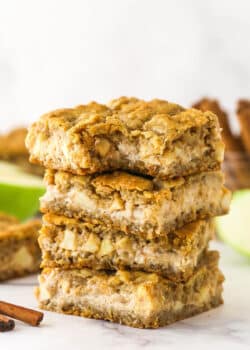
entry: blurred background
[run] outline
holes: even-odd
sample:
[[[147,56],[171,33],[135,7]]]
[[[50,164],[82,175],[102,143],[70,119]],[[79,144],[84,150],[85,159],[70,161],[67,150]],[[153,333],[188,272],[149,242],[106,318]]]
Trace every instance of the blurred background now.
[[[235,101],[239,98],[250,96],[250,45],[249,36],[250,24],[249,20],[250,2],[246,0],[211,0],[207,1],[193,0],[128,0],[124,1],[110,0],[52,0],[35,1],[27,0],[0,1],[0,131],[8,130],[13,126],[27,124],[36,119],[43,113],[55,108],[80,104],[94,99],[103,102],[120,95],[133,95],[147,99],[155,97],[166,99],[188,106],[203,96],[217,97],[225,108],[232,112],[235,108]]]

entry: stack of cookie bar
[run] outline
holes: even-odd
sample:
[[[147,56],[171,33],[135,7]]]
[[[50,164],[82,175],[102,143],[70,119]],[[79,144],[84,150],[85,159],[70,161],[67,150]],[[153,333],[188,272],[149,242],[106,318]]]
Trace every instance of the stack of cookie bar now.
[[[26,143],[30,152],[32,162],[41,164],[47,168],[46,176],[47,192],[41,200],[41,210],[45,214],[39,240],[43,255],[43,269],[37,294],[40,305],[44,309],[118,322],[130,326],[144,328],[156,328],[207,310],[222,303],[222,288],[223,276],[218,268],[218,252],[208,251],[208,244],[214,233],[212,217],[227,213],[230,201],[230,193],[223,185],[223,176],[220,170],[224,150],[217,118],[212,112],[202,112],[195,109],[186,110],[178,105],[159,100],[146,101],[123,97],[104,105],[93,103],[71,109],[58,110],[43,116],[30,128]]]

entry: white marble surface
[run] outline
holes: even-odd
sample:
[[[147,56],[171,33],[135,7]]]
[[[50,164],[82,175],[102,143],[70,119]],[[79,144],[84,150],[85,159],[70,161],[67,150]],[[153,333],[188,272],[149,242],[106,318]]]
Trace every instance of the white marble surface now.
[[[190,348],[194,350],[228,349],[250,350],[250,262],[235,253],[229,248],[215,243],[216,248],[220,249],[222,254],[221,265],[226,277],[225,290],[224,294],[225,304],[219,308],[159,330],[139,330],[106,322],[84,319],[77,317],[67,316],[46,312],[44,321],[38,329],[16,322],[16,328],[13,332],[0,334],[0,348],[4,350],[31,350],[58,349],[63,350],[76,349],[105,350],[162,349],[180,350]],[[34,308],[37,306],[33,294],[33,287],[36,282],[36,278],[25,278],[0,285],[0,298],[12,302]]]
[[[231,111],[237,98],[241,96],[250,96],[250,42],[249,38],[250,24],[249,18],[250,4],[249,0],[125,0],[121,1],[113,0],[36,0],[9,0],[0,2],[0,131],[17,124],[29,123],[51,109],[83,103],[93,99],[104,101],[119,95],[133,95],[145,98],[159,97],[187,105],[204,95],[217,96]]]

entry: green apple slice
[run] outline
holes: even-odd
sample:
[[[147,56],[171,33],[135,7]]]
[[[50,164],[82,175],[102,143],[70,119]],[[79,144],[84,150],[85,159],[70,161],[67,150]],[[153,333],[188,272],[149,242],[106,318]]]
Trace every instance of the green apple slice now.
[[[230,213],[228,215],[216,218],[216,224],[218,233],[221,239],[227,243],[240,253],[249,257],[250,257],[250,189],[245,189],[237,191],[233,194],[233,197],[230,209]]]
[[[45,187],[41,178],[37,176],[26,173],[23,169],[18,166],[10,164],[7,162],[0,161],[0,211],[6,212],[15,216],[21,220],[24,220],[34,215],[38,211],[39,207],[39,198],[43,195],[45,191]]]

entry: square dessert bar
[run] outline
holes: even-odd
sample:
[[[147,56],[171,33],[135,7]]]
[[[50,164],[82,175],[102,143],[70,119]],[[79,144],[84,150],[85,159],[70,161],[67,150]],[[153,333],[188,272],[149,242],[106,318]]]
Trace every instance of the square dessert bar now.
[[[25,145],[25,139],[27,135],[27,129],[25,128],[18,128],[8,132],[10,133],[0,135],[0,158],[4,160],[9,160],[14,162],[18,162],[19,160],[28,159],[28,151]]]
[[[113,270],[123,269],[136,270],[140,270],[148,272],[154,272],[174,280],[182,280],[186,279],[192,275],[205,251],[209,241],[213,237],[214,231],[214,226],[212,221],[199,221],[188,224],[176,231],[171,232],[169,235],[147,240],[139,236],[126,234],[123,232],[103,224],[99,221],[83,222],[65,217],[56,216],[52,214],[46,214],[43,219],[43,226],[40,232],[39,238],[39,242],[42,252],[42,267],[81,268],[86,267],[98,270],[102,269]]]
[[[222,186],[224,179],[221,172],[208,172],[167,181],[166,180],[150,179],[122,172],[118,172],[100,175],[79,176],[64,172],[56,172],[48,169],[45,177],[47,184],[47,191],[41,200],[41,212],[47,212],[88,221],[94,219],[100,220],[105,224],[113,226],[124,232],[138,234],[147,239],[159,236],[164,236],[190,222],[227,213],[230,201],[230,192]]]
[[[160,100],[153,100],[148,102],[134,98],[123,97],[112,101],[107,105],[103,105],[93,102],[87,105],[79,106],[73,109],[62,109],[54,111],[43,116],[30,127],[26,143],[30,153],[31,162],[41,164],[47,168],[66,171],[82,175],[121,169],[148,175],[155,177],[168,178],[187,175],[199,172],[218,169],[223,159],[224,149],[217,116],[211,112],[204,112],[194,109],[185,109],[179,105]]]
[[[39,268],[41,260],[41,252],[37,240],[38,236],[38,232],[41,226],[41,220],[32,220],[29,222],[22,224],[12,217],[4,214],[0,214],[0,281],[6,280],[12,278],[23,276],[27,274],[39,271]]]
[[[27,128],[18,128],[8,132],[10,133],[0,135],[0,160],[2,160],[10,162],[20,166],[26,171],[33,174],[42,176],[44,174],[44,170],[41,166],[32,164],[29,161],[29,154],[27,149],[25,145],[25,139],[27,135]]]
[[[208,310],[219,305],[223,302],[222,297],[222,285],[224,278],[218,268],[218,252],[209,252],[205,257],[193,275],[185,282],[173,282],[154,273],[132,272],[121,270],[115,272],[105,271],[97,271],[88,269],[72,270],[54,269],[48,268],[44,269],[40,278],[40,286],[36,292],[41,308],[48,310],[97,319],[107,320],[138,328],[157,328]]]

